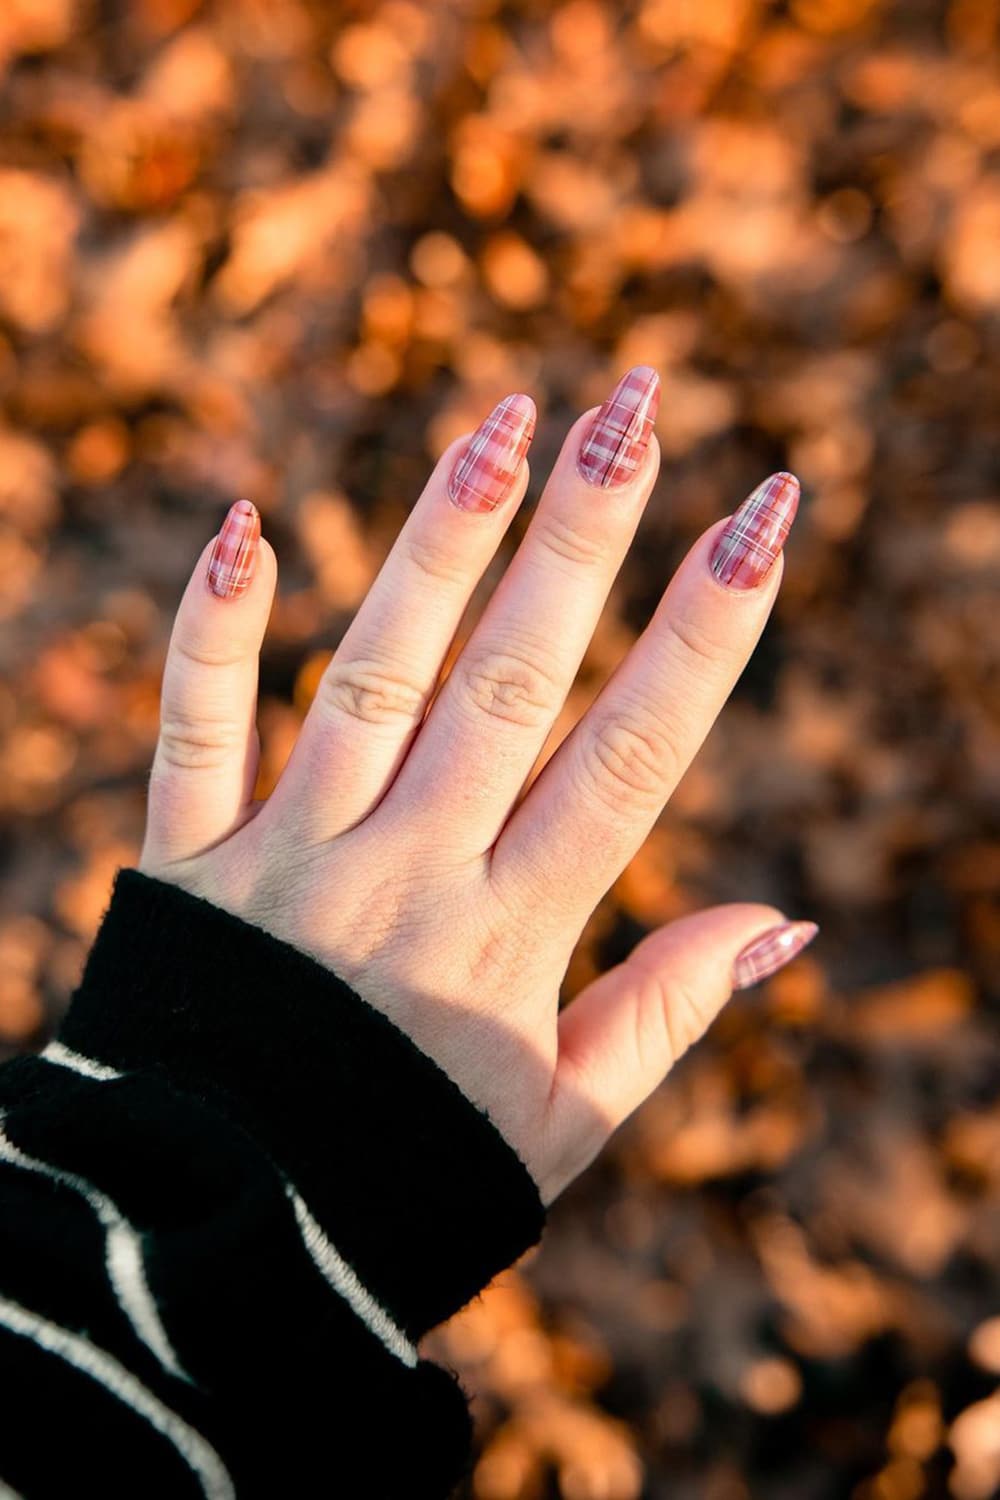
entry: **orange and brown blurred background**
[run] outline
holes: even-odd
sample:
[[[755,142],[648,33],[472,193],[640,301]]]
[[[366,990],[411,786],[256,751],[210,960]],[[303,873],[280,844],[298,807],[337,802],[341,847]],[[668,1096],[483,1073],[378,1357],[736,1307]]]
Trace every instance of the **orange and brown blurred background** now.
[[[764,899],[823,926],[815,948],[761,991],[742,996],[551,1213],[544,1247],[430,1341],[477,1394],[476,1500],[988,1500],[1000,1482],[1000,1053],[997,1030],[1000,854],[996,589],[1000,571],[1000,12],[997,0],[671,0],[337,5],[296,0],[4,0],[0,15],[0,800],[0,1056],[41,1044],[72,990],[118,865],[138,857],[166,636],[194,559],[238,494],[255,500],[280,558],[280,589],[262,662],[263,795],[278,776],[317,677],[442,448],[510,390],[530,390],[541,408],[528,508],[569,423],[635,361],[661,369],[663,473],[560,727],[564,732],[629,646],[689,542],[773,468],[794,468],[805,492],[776,614],[732,702],[647,845],[594,916],[567,977],[567,998],[651,927],[710,900]]]

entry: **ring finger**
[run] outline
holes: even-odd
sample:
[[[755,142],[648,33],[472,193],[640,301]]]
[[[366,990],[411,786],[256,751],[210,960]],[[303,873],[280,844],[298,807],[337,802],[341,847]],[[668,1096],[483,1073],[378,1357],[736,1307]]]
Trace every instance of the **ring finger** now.
[[[535,405],[529,396],[517,393],[500,401],[474,433],[457,440],[444,451],[359,610],[324,671],[286,768],[266,810],[266,816],[293,817],[310,844],[324,842],[360,821],[376,804],[395,774],[436,686],[450,644],[477,583],[498,546],[524,494],[529,473],[524,457],[535,428]]]

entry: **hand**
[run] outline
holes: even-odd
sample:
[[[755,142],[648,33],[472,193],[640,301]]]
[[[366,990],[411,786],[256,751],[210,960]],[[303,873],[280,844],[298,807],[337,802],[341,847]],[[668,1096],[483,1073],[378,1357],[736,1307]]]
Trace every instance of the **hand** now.
[[[447,447],[323,676],[279,785],[266,801],[253,801],[259,744],[255,724],[258,657],[276,584],[276,560],[251,503],[239,500],[195,567],[174,623],[163,679],[160,734],[149,782],[148,822],[139,868],[212,901],[314,956],[411,1036],[491,1118],[534,1175],[544,1202],[551,1203],[706,1027],[735,987],[772,972],[816,931],[762,904],[721,906],[655,931],[559,1013],[559,989],[575,943],[596,904],[640,846],[718,714],[758,639],[781,581],[781,551],[799,496],[795,478],[775,474],[695,544],[673,578],[645,632],[524,795],[525,784],[566,696],[658,473],[656,372],[639,366],[571,427],[520,547],[443,685],[442,665],[469,598],[524,496],[535,406],[525,394],[507,397],[477,430]]]

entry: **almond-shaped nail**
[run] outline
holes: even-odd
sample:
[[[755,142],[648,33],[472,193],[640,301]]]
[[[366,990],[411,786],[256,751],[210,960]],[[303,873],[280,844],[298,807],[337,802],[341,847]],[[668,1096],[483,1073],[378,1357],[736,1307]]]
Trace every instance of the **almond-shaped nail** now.
[[[605,489],[627,484],[640,467],[651,436],[659,404],[660,384],[658,373],[650,366],[636,366],[625,373],[599,410],[582,441],[577,459],[578,472],[591,484]]]
[[[717,579],[726,586],[741,590],[752,589],[762,582],[784,545],[797,510],[800,493],[799,481],[792,473],[781,471],[770,476],[754,489],[735,512],[717,542],[710,560],[710,568]]]
[[[534,400],[522,393],[515,393],[499,402],[480,425],[458,457],[449,478],[448,495],[459,509],[476,512],[488,512],[497,508],[510,493],[521,463],[535,430],[536,410]]]
[[[261,528],[259,512],[251,502],[241,498],[230,507],[216,541],[208,563],[207,580],[209,588],[219,597],[231,598],[244,594],[251,582]]]
[[[733,972],[733,989],[740,990],[750,987],[775,973],[796,956],[813,940],[819,930],[816,923],[809,921],[793,921],[782,923],[766,931],[745,947],[735,958]]]

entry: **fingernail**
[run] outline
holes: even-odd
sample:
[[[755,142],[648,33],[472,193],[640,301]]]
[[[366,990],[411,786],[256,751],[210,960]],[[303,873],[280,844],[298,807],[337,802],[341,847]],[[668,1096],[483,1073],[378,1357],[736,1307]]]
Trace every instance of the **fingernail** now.
[[[733,515],[717,542],[710,560],[711,571],[721,583],[739,590],[752,589],[763,580],[784,545],[797,510],[800,492],[799,482],[793,474],[782,471],[772,475],[755,488]]]
[[[218,597],[229,598],[244,594],[250,584],[261,530],[259,513],[254,505],[246,499],[240,499],[230,507],[218,536],[208,564],[207,575],[208,586]]]
[[[577,470],[590,484],[604,488],[618,487],[631,479],[640,466],[651,436],[659,404],[660,386],[658,373],[649,366],[639,365],[627,371],[600,408],[581,444],[577,459]]]
[[[783,922],[768,930],[745,947],[735,958],[733,972],[733,988],[737,990],[748,988],[775,973],[801,952],[813,939],[819,931],[816,923],[809,921]]]
[[[536,409],[533,400],[524,393],[509,395],[496,405],[472,436],[456,462],[449,479],[448,495],[459,509],[476,512],[493,511],[509,495],[523,457],[535,431]]]

